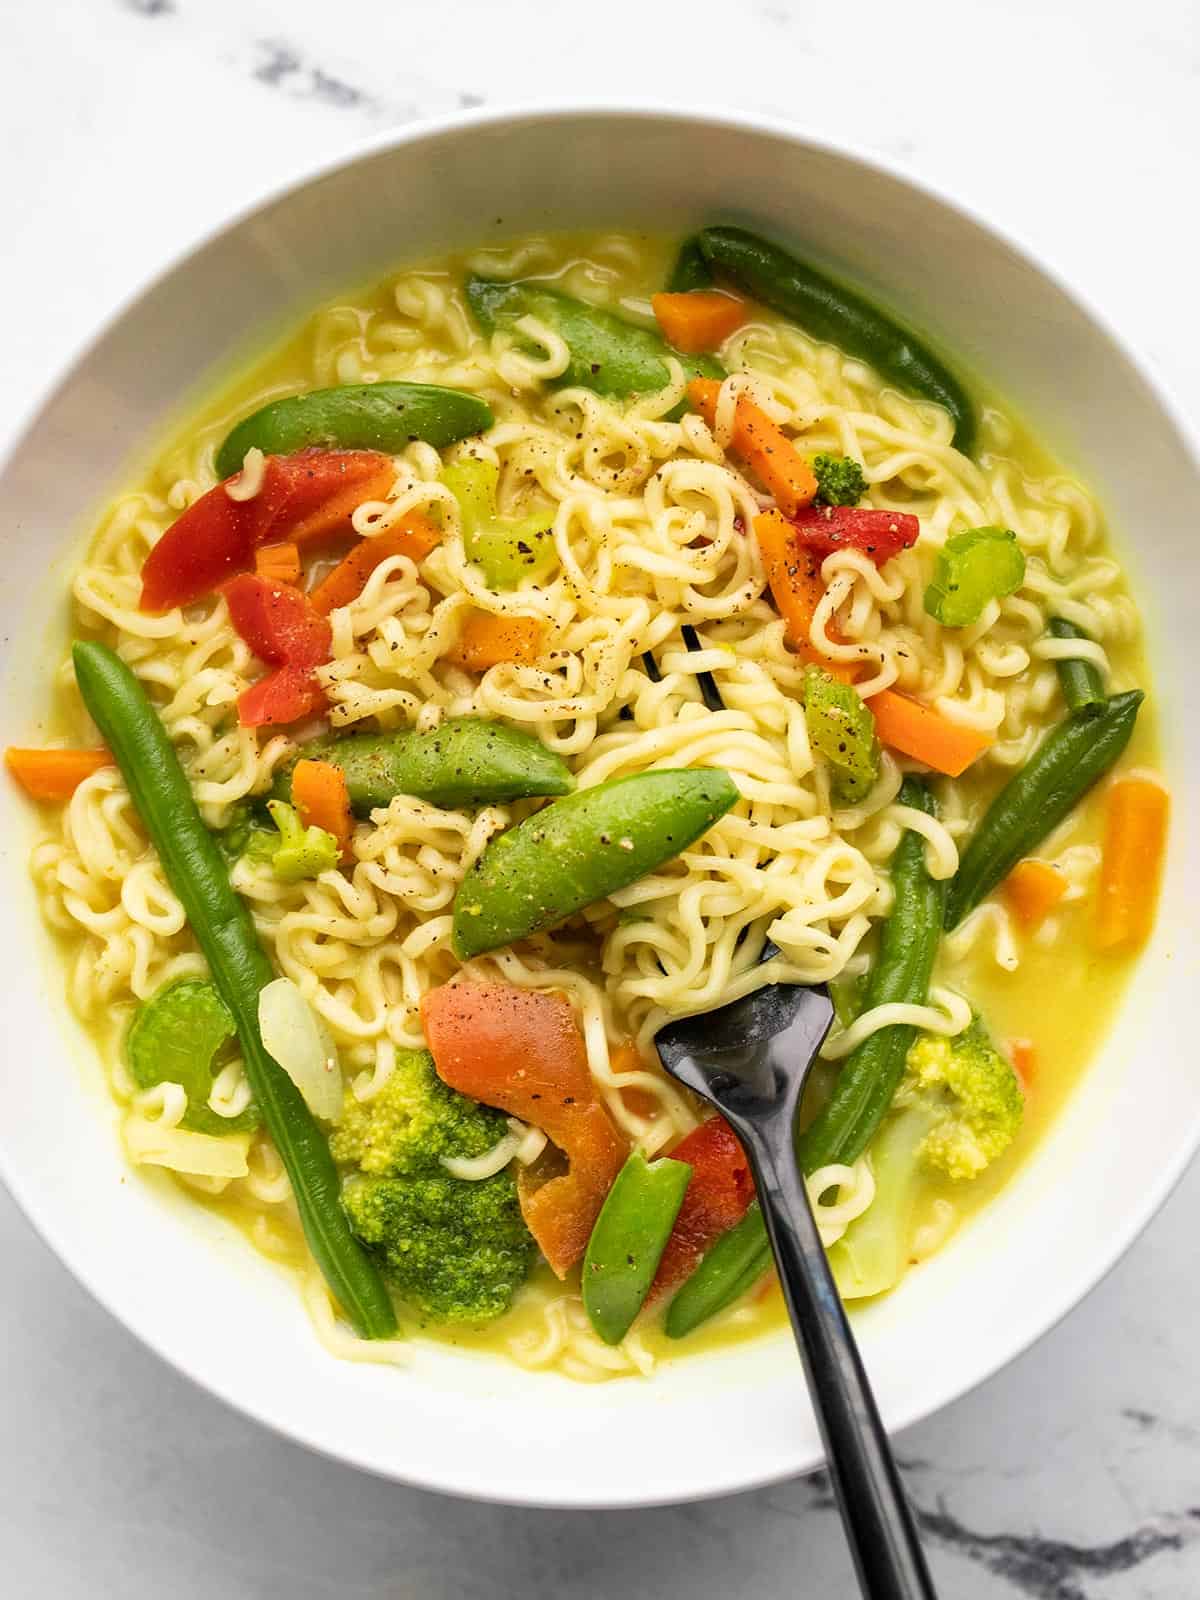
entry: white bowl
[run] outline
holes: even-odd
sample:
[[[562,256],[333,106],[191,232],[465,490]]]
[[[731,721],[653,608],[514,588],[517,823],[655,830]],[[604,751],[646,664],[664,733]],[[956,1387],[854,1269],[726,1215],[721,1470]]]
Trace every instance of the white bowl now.
[[[1200,1075],[1196,1072],[1198,852],[1183,820],[1200,795],[1200,747],[1189,665],[1200,601],[1195,533],[1200,477],[1182,426],[1143,369],[1104,322],[1027,255],[958,205],[873,162],[759,120],[655,111],[569,110],[462,117],[381,140],[247,212],[136,297],[61,382],[18,443],[0,481],[6,579],[0,599],[0,667],[7,743],[35,740],[62,631],[70,569],[92,516],[161,427],[213,373],[329,295],[420,254],[531,229],[613,224],[662,230],[715,218],[743,220],[825,259],[936,334],[963,368],[985,374],[1101,494],[1127,551],[1147,625],[1176,818],[1158,931],[1110,1039],[1057,1123],[999,1199],[887,1299],[854,1319],[886,1422],[901,1427],[961,1394],[1037,1338],[1099,1279],[1150,1218],[1192,1154],[1200,1134]],[[417,1348],[409,1372],[337,1363],[317,1345],[293,1286],[228,1228],[171,1189],[127,1172],[98,1066],[65,1016],[62,971],[48,950],[26,864],[32,821],[10,784],[0,785],[0,1006],[8,1035],[0,1172],[46,1241],[104,1304],[153,1349],[232,1405],[310,1446],[397,1479],[481,1498],[556,1506],[639,1506],[733,1491],[812,1468],[823,1455],[795,1352],[786,1336],[666,1367],[652,1379],[590,1387],[443,1349]]]

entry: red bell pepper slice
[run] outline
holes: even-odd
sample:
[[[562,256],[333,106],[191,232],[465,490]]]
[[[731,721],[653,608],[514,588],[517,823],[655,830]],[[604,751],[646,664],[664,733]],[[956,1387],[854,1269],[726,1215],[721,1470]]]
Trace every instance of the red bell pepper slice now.
[[[741,1220],[755,1194],[748,1158],[728,1123],[718,1115],[705,1121],[669,1153],[672,1158],[692,1165],[692,1176],[662,1257],[651,1289],[651,1296],[664,1292],[687,1278],[704,1252],[722,1235]]]
[[[453,1088],[543,1129],[569,1162],[567,1173],[548,1176],[525,1167],[519,1172],[518,1190],[523,1216],[547,1261],[561,1279],[583,1255],[602,1204],[629,1151],[598,1095],[588,1068],[585,1044],[571,1006],[563,996],[493,983],[459,983],[430,990],[420,1003],[424,1030],[439,1076]]]
[[[319,614],[306,594],[291,585],[273,581],[251,573],[243,573],[222,586],[234,628],[259,658],[272,665],[311,668],[328,661],[331,649],[331,626],[327,619]]]
[[[328,707],[327,696],[311,668],[285,665],[278,668],[246,689],[238,698],[239,721],[242,726],[251,727],[288,724],[323,713]]]
[[[270,456],[265,459],[262,483],[257,493],[246,501],[231,498],[227,490],[241,480],[240,473],[203,495],[169,527],[143,563],[141,610],[159,612],[200,600],[214,591],[226,578],[252,567],[256,547],[285,539],[294,543],[309,542],[347,528],[352,511],[361,503],[387,495],[395,479],[395,469],[391,459],[377,452],[309,449],[287,456]]]
[[[849,506],[814,506],[800,510],[787,518],[796,534],[797,542],[823,558],[838,549],[853,548],[866,553],[878,567],[900,552],[915,544],[919,535],[919,522],[916,515]]]

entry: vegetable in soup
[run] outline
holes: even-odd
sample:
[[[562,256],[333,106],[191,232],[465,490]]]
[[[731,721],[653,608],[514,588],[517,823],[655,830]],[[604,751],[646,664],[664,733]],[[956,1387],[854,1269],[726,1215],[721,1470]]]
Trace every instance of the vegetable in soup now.
[[[411,268],[323,310],[189,417],[103,517],[73,583],[76,634],[61,746],[8,751],[10,773],[45,810],[32,870],[65,956],[69,999],[105,1052],[130,1160],[163,1170],[301,1275],[317,1332],[334,1353],[390,1361],[412,1337],[434,1337],[585,1379],[614,1377],[778,1326],[783,1316],[749,1168],[734,1135],[661,1072],[652,1042],[661,1024],[773,982],[830,982],[839,1015],[803,1107],[796,1151],[841,1291],[851,1300],[887,1292],[1014,1173],[1096,1046],[1152,919],[1167,825],[1137,613],[1093,497],[1000,405],[898,317],[773,240],[714,225],[684,243],[625,234],[530,238]]]

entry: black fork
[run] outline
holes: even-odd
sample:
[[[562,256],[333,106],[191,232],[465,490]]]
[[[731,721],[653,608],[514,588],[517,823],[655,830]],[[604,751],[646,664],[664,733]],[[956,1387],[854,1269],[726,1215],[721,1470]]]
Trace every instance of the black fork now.
[[[830,1466],[832,1480],[863,1595],[872,1600],[936,1600],[915,1524],[855,1341],[830,1272],[795,1155],[794,1125],[804,1083],[833,1017],[832,1003],[824,986],[772,985],[714,1011],[674,1021],[659,1031],[655,1043],[667,1072],[721,1111],[741,1140],[754,1170],[757,1191]]]

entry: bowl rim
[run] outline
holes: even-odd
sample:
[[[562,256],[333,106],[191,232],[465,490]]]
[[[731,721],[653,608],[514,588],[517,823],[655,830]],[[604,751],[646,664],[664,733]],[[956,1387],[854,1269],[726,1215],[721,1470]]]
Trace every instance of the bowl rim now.
[[[970,224],[1062,295],[1111,345],[1142,382],[1200,480],[1200,430],[1149,358],[1055,262],[937,182],[910,169],[906,162],[819,132],[800,120],[724,106],[699,112],[673,100],[646,97],[623,102],[602,98],[568,101],[536,99],[422,117],[348,142],[328,157],[299,163],[183,245],[170,249],[162,263],[137,278],[84,342],[38,388],[0,444],[1,478],[34,432],[43,413],[138,304],[205,249],[308,186],[381,154],[454,132],[517,123],[569,123],[582,119],[682,123],[769,137],[850,162],[890,180]],[[119,1309],[87,1255],[56,1229],[39,1203],[36,1185],[23,1183],[0,1140],[0,1179],[35,1233],[78,1282],[120,1325],[156,1356],[198,1388],[277,1435],[325,1457],[389,1481],[479,1502],[545,1509],[632,1509],[681,1503],[681,1495],[654,1491],[607,1494],[603,1499],[541,1494],[450,1480],[442,1474],[384,1468],[290,1420],[281,1418],[230,1386],[199,1373],[182,1355],[159,1345],[134,1317]],[[969,1394],[1010,1365],[1056,1327],[1103,1282],[1165,1204],[1200,1149],[1199,1114],[1174,1155],[1130,1211],[1123,1228],[1109,1235],[1074,1274],[1064,1273],[1057,1293],[1018,1331],[1011,1348],[962,1382],[954,1381],[936,1401],[891,1407],[889,1432],[897,1433]],[[792,1463],[757,1474],[713,1470],[704,1489],[683,1496],[687,1503],[760,1488],[818,1469],[826,1456],[798,1454]]]

